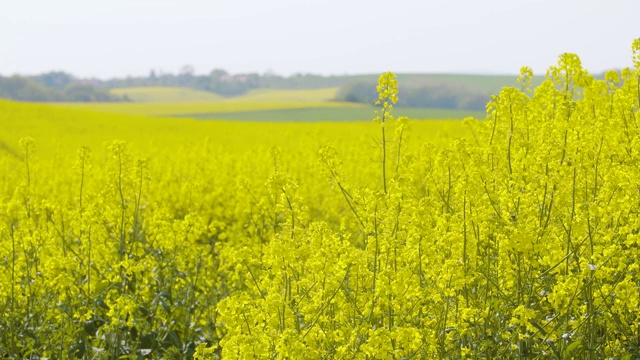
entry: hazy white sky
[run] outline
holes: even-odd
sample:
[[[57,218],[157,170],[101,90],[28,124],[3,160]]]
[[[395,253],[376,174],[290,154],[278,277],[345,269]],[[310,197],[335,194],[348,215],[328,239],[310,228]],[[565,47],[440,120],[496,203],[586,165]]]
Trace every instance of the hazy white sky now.
[[[377,73],[390,70],[397,72],[460,72],[517,73],[521,66],[528,65],[541,74],[564,52],[574,52],[580,56],[585,67],[594,72],[631,65],[631,41],[640,36],[640,0],[486,0],[399,0],[389,1],[367,0],[217,0],[204,1],[184,0],[94,0],[70,1],[0,0],[0,75],[32,74],[53,70],[64,70],[83,77],[106,77],[148,74],[151,69],[175,73],[188,63],[201,75],[215,68],[223,68],[233,73],[270,71],[285,75],[296,73],[342,74]]]

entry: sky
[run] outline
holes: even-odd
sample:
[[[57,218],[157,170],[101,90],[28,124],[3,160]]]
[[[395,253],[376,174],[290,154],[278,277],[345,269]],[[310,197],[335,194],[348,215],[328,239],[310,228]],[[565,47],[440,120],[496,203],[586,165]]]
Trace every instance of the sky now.
[[[54,70],[69,72],[77,76],[103,78],[148,75],[150,71],[176,73],[186,65],[192,66],[197,74],[206,74],[217,67],[233,73],[270,72],[286,76],[297,73],[332,75],[396,72],[517,74],[522,66],[529,66],[537,73],[544,73],[564,51],[579,54],[585,68],[593,72],[631,66],[631,42],[640,36],[640,1],[636,0],[449,0],[399,0],[389,1],[367,0],[125,0],[84,0],[80,1],[0,0],[0,75],[31,75]]]

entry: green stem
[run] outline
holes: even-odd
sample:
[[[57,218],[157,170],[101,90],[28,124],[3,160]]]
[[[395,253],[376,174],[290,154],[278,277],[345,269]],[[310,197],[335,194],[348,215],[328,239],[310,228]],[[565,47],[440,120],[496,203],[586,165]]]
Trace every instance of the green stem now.
[[[382,171],[383,183],[384,193],[387,194],[386,170],[386,141],[384,124],[386,115],[384,111],[383,110],[382,131]]]
[[[397,174],[399,170],[399,166],[401,161],[401,148],[403,136],[404,128],[405,130],[405,126],[403,123],[401,129],[399,136],[398,143],[397,155],[397,159],[395,173]]]
[[[8,320],[9,324],[10,332],[10,346],[11,356],[16,356],[15,341],[15,336],[12,317],[16,316],[14,315],[15,300],[15,271],[16,253],[16,249],[14,229],[13,223],[10,228],[10,232],[12,244],[12,251],[11,274],[11,296],[10,313],[11,315]]]

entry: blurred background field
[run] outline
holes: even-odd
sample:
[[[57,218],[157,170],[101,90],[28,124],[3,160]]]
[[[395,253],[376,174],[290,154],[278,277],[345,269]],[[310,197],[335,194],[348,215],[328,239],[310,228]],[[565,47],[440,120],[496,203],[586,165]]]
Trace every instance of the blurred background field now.
[[[123,102],[96,102],[50,103],[64,108],[88,109],[102,112],[124,114],[168,117],[191,118],[203,120],[279,121],[291,122],[302,121],[367,121],[374,117],[375,106],[359,103],[334,100],[339,88],[301,89],[256,89],[239,96],[225,98],[212,93],[185,88],[173,87],[133,87],[113,89],[112,93],[118,96],[125,96],[133,101]],[[467,117],[484,118],[484,110],[426,108],[403,106],[397,106],[397,116],[406,116],[412,119],[462,119]]]
[[[208,102],[219,101],[223,99],[220,95],[210,92],[179,87],[159,87],[135,87],[117,88],[111,89],[111,93],[118,96],[127,96],[131,101],[138,102],[153,102],[157,103],[166,102]]]
[[[140,113],[116,113],[102,110],[110,105],[66,105],[34,104],[0,100],[0,140],[5,150],[15,154],[19,153],[18,141],[21,137],[30,136],[37,140],[40,156],[48,157],[59,151],[74,151],[86,144],[105,144],[116,139],[130,141],[138,147],[161,143],[164,147],[185,146],[205,139],[233,149],[252,148],[259,146],[268,147],[286,143],[285,139],[294,139],[309,133],[309,140],[316,145],[337,137],[346,141],[355,136],[359,139],[373,137],[379,129],[370,121],[334,122],[319,121],[315,122],[299,121],[295,123],[294,113],[309,111],[320,120],[323,114],[334,115],[352,111],[358,114],[368,113],[373,116],[372,108],[335,107],[294,109],[285,107],[297,105],[284,103],[211,103],[212,108],[232,109],[225,116],[237,115],[245,121],[202,121],[186,118],[170,118],[166,113],[156,116]],[[461,120],[447,121],[417,121],[412,124],[412,135],[418,144],[424,141],[448,142],[456,133],[466,133]],[[242,105],[252,108],[280,106],[285,110],[268,110],[248,112],[237,110],[247,108]],[[124,104],[119,106],[145,105],[147,111],[155,106],[161,110],[165,108],[163,104]],[[250,112],[264,118],[252,121]],[[274,119],[287,121],[265,121],[270,114]],[[189,104],[179,103],[187,109]],[[205,105],[198,103],[202,108],[207,109]],[[170,103],[165,109],[171,109]]]
[[[115,88],[110,90],[111,93],[118,96],[127,96],[132,102],[149,102],[153,103],[174,102],[213,102],[224,101],[226,98],[208,91],[196,90],[190,88],[178,87],[148,87],[131,87]],[[295,102],[319,102],[332,100],[335,96],[339,89],[337,88],[321,88],[319,89],[296,90],[276,89],[258,89],[252,90],[244,94],[233,98],[232,100],[249,102],[256,101],[269,101],[278,102],[282,101]]]
[[[245,74],[230,74],[223,70],[214,70],[208,75],[195,75],[189,72],[143,76],[123,79],[117,78],[103,80],[78,78],[66,72],[51,72],[34,76],[24,76],[0,77],[0,98],[23,101],[51,103],[62,106],[113,113],[171,117],[189,117],[204,120],[280,121],[346,121],[367,120],[373,118],[373,104],[377,100],[376,87],[376,75],[355,75],[333,76],[301,75],[286,77],[275,75]],[[515,84],[516,76],[507,75],[435,74],[408,73],[397,76],[403,85],[400,90],[397,114],[416,119],[462,119],[466,117],[484,118],[485,106],[491,94],[499,91],[501,87]],[[539,83],[541,77],[533,76],[533,84]]]
[[[246,111],[211,113],[187,114],[183,115],[175,114],[177,116],[181,116],[207,120],[219,119],[230,120],[253,121],[364,121],[369,120],[374,116],[375,106],[361,106],[327,107],[293,108],[295,109],[280,109],[256,111]],[[485,114],[481,111],[474,111],[443,109],[417,108],[398,108],[396,112],[401,116],[406,116],[414,120],[421,119],[462,119],[469,116],[477,118],[482,118]]]
[[[102,112],[113,113],[156,116],[183,116],[187,114],[224,113],[230,112],[287,109],[303,108],[348,107],[358,107],[362,105],[345,103],[329,102],[325,102],[259,101],[248,102],[244,101],[220,101],[216,102],[176,102],[142,103],[125,102],[119,103],[57,103],[53,105],[66,108],[89,109]]]

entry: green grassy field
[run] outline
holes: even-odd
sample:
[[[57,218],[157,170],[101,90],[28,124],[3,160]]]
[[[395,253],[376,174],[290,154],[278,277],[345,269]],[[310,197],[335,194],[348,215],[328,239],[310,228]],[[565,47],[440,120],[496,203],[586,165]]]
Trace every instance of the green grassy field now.
[[[185,114],[184,117],[206,120],[214,120],[267,121],[363,121],[373,119],[376,108],[372,106],[361,106],[359,107],[333,107],[285,109],[228,112],[214,113],[203,113]],[[479,119],[484,118],[485,114],[483,111],[476,111],[418,108],[397,108],[396,113],[400,116],[406,116],[412,119],[461,119],[470,116]]]
[[[224,97],[211,92],[197,90],[189,88],[173,87],[127,87],[125,88],[120,88],[110,89],[112,94],[120,96],[126,96],[131,100],[135,102],[211,102],[224,100]]]
[[[245,94],[237,97],[229,98],[238,101],[284,101],[288,102],[292,101],[299,102],[319,102],[332,100],[340,88],[334,87],[330,88],[308,89],[293,90],[291,89],[258,89],[252,90]]]

